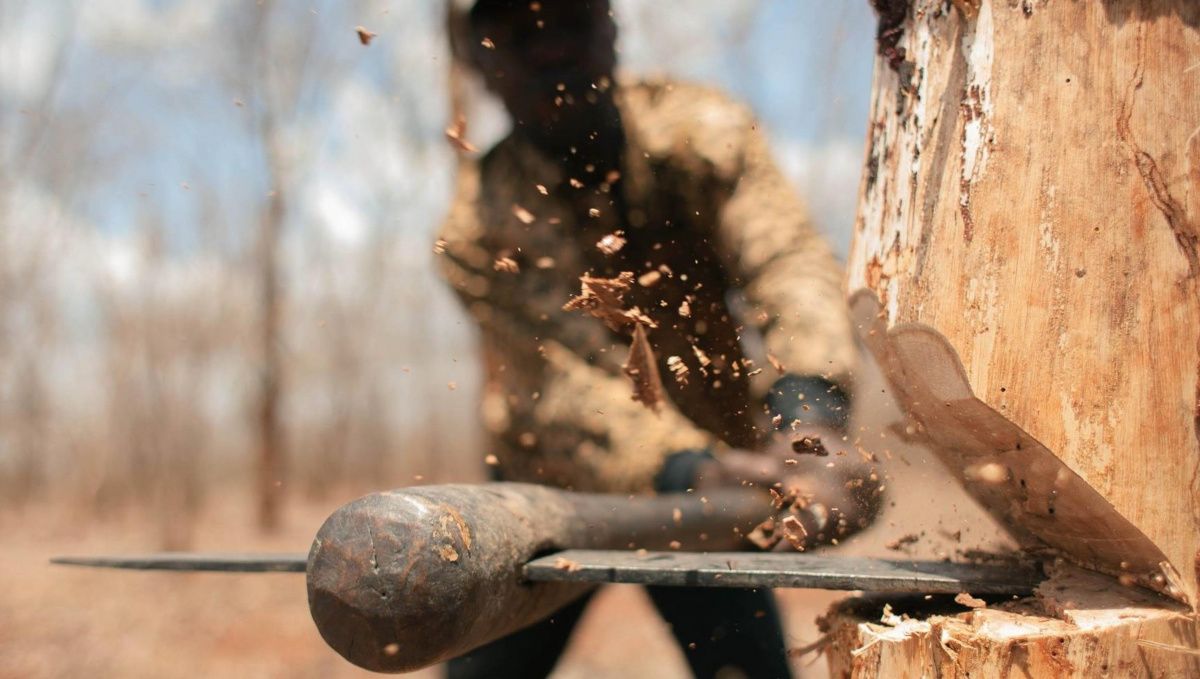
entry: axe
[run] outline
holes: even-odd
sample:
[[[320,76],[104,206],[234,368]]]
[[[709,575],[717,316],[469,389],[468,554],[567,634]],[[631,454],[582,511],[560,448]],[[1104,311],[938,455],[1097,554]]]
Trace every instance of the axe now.
[[[310,612],[323,639],[347,660],[365,669],[382,672],[409,672],[452,658],[541,620],[602,582],[723,587],[791,587],[919,593],[1027,594],[1041,578],[1034,570],[1007,566],[861,559],[803,554],[727,551],[745,547],[744,535],[772,512],[769,497],[754,488],[729,488],[702,495],[693,493],[638,497],[567,492],[530,484],[494,483],[481,485],[424,486],[368,495],[339,508],[322,524],[308,555],[275,556],[172,554],[113,557],[64,557],[53,560],[60,564],[158,570],[246,572],[306,572]]]

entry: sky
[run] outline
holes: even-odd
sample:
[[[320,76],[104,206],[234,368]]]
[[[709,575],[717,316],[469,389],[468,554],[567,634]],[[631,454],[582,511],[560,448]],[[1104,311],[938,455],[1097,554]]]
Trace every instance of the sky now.
[[[70,210],[106,234],[128,234],[147,200],[167,210],[179,246],[186,251],[194,236],[199,197],[206,190],[220,193],[235,213],[244,192],[264,192],[260,158],[249,137],[249,106],[252,95],[228,81],[241,65],[229,62],[226,36],[243,18],[232,0],[108,0],[98,3],[47,0],[28,4],[20,20],[0,29],[0,95],[16,105],[39,90],[39,81],[49,78],[53,34],[76,30],[58,102],[65,107],[85,110],[91,115],[87,154],[106,167],[102,176],[71,197]],[[821,226],[842,254],[846,251],[863,144],[872,52],[873,15],[866,1],[827,2],[820,0],[688,0],[615,0],[623,65],[631,73],[655,73],[718,84],[745,101],[762,117],[781,163],[810,202]],[[349,12],[339,2],[290,3],[318,18],[324,54],[339,62],[340,74],[311,95],[288,131],[308,163],[299,180],[305,197],[304,215],[326,225],[327,233],[343,243],[361,242],[378,218],[380,193],[404,197],[406,217],[387,227],[431,232],[446,198],[451,157],[439,138],[446,119],[443,83],[445,60],[439,2],[432,0],[375,1]],[[351,29],[356,23],[368,26],[380,35],[367,49],[357,44]],[[484,120],[476,127],[485,139],[496,134],[504,123]],[[398,107],[408,120],[394,120]]]

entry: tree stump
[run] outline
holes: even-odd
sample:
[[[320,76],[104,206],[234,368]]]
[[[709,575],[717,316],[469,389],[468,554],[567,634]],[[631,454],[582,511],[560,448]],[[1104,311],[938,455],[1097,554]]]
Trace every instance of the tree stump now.
[[[839,607],[828,618],[834,676],[1200,676],[1195,609],[1200,576],[1200,3],[1188,0],[955,0],[874,0],[881,18],[866,159],[847,280],[859,329],[910,420],[907,433],[930,447],[979,502],[1007,527],[1030,556],[1074,564],[1088,572],[1062,569],[1028,602],[882,627],[862,614],[861,601]]]

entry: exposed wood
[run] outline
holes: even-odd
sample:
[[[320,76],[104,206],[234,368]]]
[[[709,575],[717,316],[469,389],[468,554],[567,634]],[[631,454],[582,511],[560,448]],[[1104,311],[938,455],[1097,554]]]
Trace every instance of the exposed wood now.
[[[835,679],[854,677],[972,679],[1091,679],[1105,677],[1126,679],[1200,676],[1200,654],[1197,650],[1198,622],[1184,606],[1171,604],[1138,588],[1114,587],[1110,578],[1079,571],[1062,573],[1041,586],[1035,598],[1014,603],[997,603],[965,612],[907,615],[904,603],[883,611],[881,602],[859,598],[840,603],[822,620],[831,674]],[[924,601],[907,602],[918,608],[930,606]]]
[[[1033,598],[954,613],[924,611],[906,620],[868,610],[864,599],[851,600],[827,617],[827,654],[835,677],[1200,677],[1196,605],[1200,561],[1200,4],[1186,0],[955,0],[874,0],[881,17],[864,174],[846,283],[859,329],[909,419],[904,431],[935,453],[975,499],[1012,532],[1026,552],[1054,564],[1057,556],[1091,570],[1063,567]]]
[[[1097,515],[1124,517],[1136,532],[1120,530],[1131,546],[1142,532],[1153,549],[1105,549],[1102,540],[1075,530],[1034,529],[1035,537],[1074,561],[1112,571],[1132,560],[1147,568],[1133,575],[1181,600],[1196,601],[1200,514],[1200,443],[1197,438],[1200,317],[1200,4],[1186,0],[917,2],[884,2],[891,26],[881,31],[864,176],[848,274],[848,291],[868,290],[879,299],[886,329],[923,332],[950,351],[898,351],[892,369],[909,375],[962,374],[967,395],[951,407],[899,393],[924,436],[960,474],[965,467],[944,444],[974,435],[977,442],[1003,420],[1061,461],[1112,507],[1095,506]],[[1053,524],[1054,496],[1050,494],[1026,502],[1043,506],[1009,524],[1028,533],[1036,515]],[[1048,493],[1055,490],[1055,478],[1039,478]],[[1168,566],[1150,565],[1160,552]],[[1003,467],[1004,449],[993,450]]]

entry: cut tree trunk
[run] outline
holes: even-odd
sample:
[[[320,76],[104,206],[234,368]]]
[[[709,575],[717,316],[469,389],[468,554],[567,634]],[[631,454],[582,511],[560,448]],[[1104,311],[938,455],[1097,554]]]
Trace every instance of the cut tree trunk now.
[[[1200,676],[1195,609],[1200,573],[1200,8],[1195,0],[955,0],[874,0],[881,18],[865,167],[847,281],[859,327],[911,421],[905,431],[931,448],[980,503],[1005,525],[1031,556],[1066,560],[1097,573],[1086,587],[1059,574],[1040,596],[1008,613],[990,610],[879,632],[844,605],[828,618],[835,676],[1141,676]],[[1003,672],[998,659],[1014,647],[1024,648]],[[1049,654],[1044,662],[1031,656],[1038,647]]]

